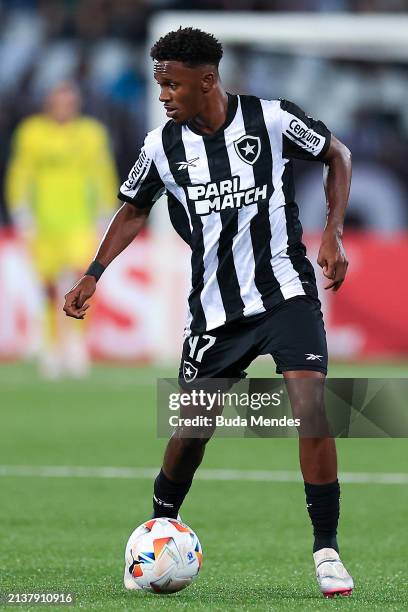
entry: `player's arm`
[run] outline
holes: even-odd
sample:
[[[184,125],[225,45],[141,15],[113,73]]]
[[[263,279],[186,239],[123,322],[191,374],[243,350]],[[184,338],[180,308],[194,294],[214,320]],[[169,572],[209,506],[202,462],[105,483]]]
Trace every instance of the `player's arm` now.
[[[97,252],[93,263],[91,264],[93,272],[89,274],[85,274],[71,290],[66,294],[65,299],[64,311],[69,316],[79,319],[83,319],[89,306],[88,299],[95,293],[97,279],[107,267],[136,237],[144,225],[149,214],[151,208],[138,208],[129,203],[125,203],[118,211],[112,220],[104,236]]]
[[[35,163],[35,142],[36,132],[33,125],[33,121],[30,119],[23,122],[17,129],[13,137],[13,144],[11,157],[7,169],[5,180],[5,192],[8,208],[14,223],[19,231],[25,234],[30,234],[33,228],[34,224],[31,207],[31,196],[35,173],[34,167]]]
[[[136,237],[144,225],[154,203],[164,191],[164,186],[154,161],[152,147],[147,138],[138,159],[119,191],[119,199],[125,203],[114,216],[100,245],[95,258],[88,270],[75,286],[65,296],[64,310],[67,315],[79,319],[83,319],[89,306],[87,300],[94,294],[97,281],[106,268]]]
[[[106,226],[106,222],[111,216],[115,208],[115,203],[119,182],[116,170],[116,165],[111,150],[108,133],[103,126],[94,120],[92,120],[90,134],[90,146],[92,153],[89,157],[89,172],[96,194],[96,211],[100,217],[97,221],[105,221],[104,226]]]
[[[324,276],[328,278],[329,282],[325,288],[337,291],[345,279],[348,263],[342,241],[344,220],[350,189],[352,169],[351,154],[348,148],[332,134],[330,145],[323,158],[324,166],[323,179],[327,205],[327,217],[317,261],[322,268]]]
[[[318,256],[318,264],[323,268],[323,273],[330,281],[325,288],[337,291],[344,280],[348,264],[342,243],[343,226],[345,211],[348,201],[351,178],[351,154],[345,145],[332,135],[324,123],[309,116],[295,104],[287,100],[280,100],[280,113],[282,134],[283,156],[288,159],[294,158],[324,163],[324,182],[327,204],[327,220]]]

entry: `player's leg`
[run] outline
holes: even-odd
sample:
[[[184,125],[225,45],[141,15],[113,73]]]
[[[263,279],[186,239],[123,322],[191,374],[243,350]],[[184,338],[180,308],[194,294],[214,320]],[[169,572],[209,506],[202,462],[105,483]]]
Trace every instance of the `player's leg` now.
[[[179,383],[184,392],[192,388],[198,389],[204,386],[206,391],[226,390],[235,381],[245,376],[243,371],[251,362],[255,356],[252,349],[253,340],[250,333],[244,327],[239,331],[232,331],[222,328],[202,335],[188,338],[184,343],[179,375]],[[163,516],[177,517],[180,508],[191,486],[194,475],[202,461],[207,444],[216,428],[209,426],[202,428],[193,428],[193,436],[184,428],[177,428],[167,445],[164,455],[162,468],[155,481],[153,503],[155,517]],[[221,412],[223,407],[217,406],[212,412],[213,416]]]
[[[339,513],[339,485],[337,479],[337,463],[335,443],[330,435],[325,413],[324,400],[324,382],[327,370],[327,349],[325,332],[319,301],[309,296],[298,296],[287,301],[272,314],[269,349],[275,360],[278,373],[283,373],[288,391],[294,416],[300,419],[301,425],[299,429],[299,451],[301,468],[304,479],[308,510],[314,527],[315,539],[313,552],[320,548],[329,546],[338,551],[336,536]]]
[[[61,330],[61,320],[58,309],[58,293],[56,283],[49,280],[43,282],[43,304],[42,327],[42,340],[39,359],[40,372],[43,377],[49,379],[57,379],[61,374],[61,357],[59,349]]]
[[[192,404],[182,408],[179,415],[183,418],[191,418],[197,416],[204,416],[211,419],[211,424],[206,426],[190,427],[181,426],[177,427],[167,445],[164,455],[162,468],[154,484],[153,508],[155,517],[164,516],[176,518],[180,508],[191,486],[195,472],[202,462],[207,444],[215,430],[215,415],[222,413],[222,406],[218,405],[210,411],[206,411],[206,406],[197,406]],[[221,370],[217,377],[220,381],[208,380],[203,381],[202,386],[199,381],[195,387],[198,391],[201,388],[207,392],[216,392],[228,389],[229,379],[225,380],[224,374]],[[182,384],[181,391],[186,394],[186,385]],[[210,370],[206,368],[206,377]]]
[[[324,404],[324,373],[317,371],[303,370],[289,371],[284,372],[293,413],[301,422],[299,429],[299,452],[301,469],[303,475],[307,509],[313,526],[314,538],[313,553],[318,583],[325,597],[332,597],[336,595],[346,596],[351,594],[354,585],[351,577],[340,560],[337,539],[337,530],[339,518],[340,489],[337,477],[337,459],[334,439],[326,434],[327,426]],[[307,424],[302,432],[302,422]],[[308,426],[312,422],[312,429]]]
[[[80,321],[67,317],[63,318],[61,332],[61,350],[62,362],[64,373],[70,377],[77,379],[85,378],[89,374],[90,366],[90,357],[86,338],[90,320],[92,313],[90,312],[84,320]],[[66,293],[68,288],[73,286],[77,279],[83,275],[84,268],[78,270],[69,270],[65,269],[60,275],[58,281],[59,303],[63,302],[63,297]]]
[[[68,231],[60,238],[64,245],[63,269],[59,276],[59,286],[62,297],[66,292],[84,272],[94,254],[97,242],[95,231],[91,228],[87,227],[73,231]],[[86,338],[86,334],[91,314],[83,321],[76,321],[68,317],[64,318],[62,333],[62,345],[63,363],[66,373],[75,378],[85,378],[89,372],[90,361]]]
[[[294,416],[300,419],[301,423],[299,430],[299,451],[300,465],[305,485],[306,500],[307,506],[314,530],[314,544],[313,551],[328,547],[333,548],[338,552],[338,546],[336,537],[339,514],[339,504],[340,492],[337,477],[337,460],[335,442],[333,438],[325,435],[324,430],[326,426],[324,403],[324,373],[317,371],[301,370],[283,372],[286,383]],[[312,421],[312,427],[308,426]]]
[[[165,516],[173,518],[177,517],[180,508],[191,486],[195,472],[201,463],[204,455],[206,445],[210,438],[186,438],[173,435],[167,445],[164,456],[162,468],[154,483],[154,495],[153,499],[154,517]]]
[[[41,234],[36,236],[31,245],[32,255],[34,264],[42,290],[43,297],[42,302],[43,306],[41,326],[41,344],[39,358],[39,369],[42,376],[49,379],[57,379],[61,373],[61,357],[60,353],[61,323],[62,317],[60,313],[60,306],[58,300],[58,275],[60,264],[60,254],[53,236]]]
[[[271,352],[277,365],[277,372],[284,375],[290,398],[293,412],[301,421],[299,432],[299,451],[301,468],[304,480],[307,507],[314,531],[314,543],[313,550],[319,585],[324,594],[350,594],[354,583],[341,562],[338,555],[337,530],[339,515],[340,487],[337,479],[337,462],[335,442],[331,436],[325,413],[324,398],[324,382],[327,371],[327,345],[319,299],[309,296],[299,296],[289,300],[273,314],[271,321],[275,332],[270,334],[269,344],[265,348],[265,352]]]

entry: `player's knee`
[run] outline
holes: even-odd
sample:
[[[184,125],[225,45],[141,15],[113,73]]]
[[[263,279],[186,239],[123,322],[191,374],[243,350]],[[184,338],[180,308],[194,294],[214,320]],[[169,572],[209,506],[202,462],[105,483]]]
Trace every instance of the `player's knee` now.
[[[306,424],[304,423],[318,422],[325,417],[326,414],[324,402],[320,399],[307,397],[298,397],[295,402],[292,402],[292,410],[295,417],[300,419],[301,423]]]

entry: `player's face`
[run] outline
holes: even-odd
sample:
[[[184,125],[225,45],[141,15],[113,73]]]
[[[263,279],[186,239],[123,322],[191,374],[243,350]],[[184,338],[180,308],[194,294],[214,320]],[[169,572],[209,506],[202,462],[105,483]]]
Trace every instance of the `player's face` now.
[[[206,99],[205,94],[214,86],[216,79],[215,68],[207,66],[201,66],[194,68],[189,67],[181,62],[175,61],[164,61],[160,62],[156,61],[154,64],[154,76],[157,82],[160,86],[160,95],[159,99],[164,105],[166,111],[166,115],[178,123],[184,123],[195,118],[204,110]]]
[[[49,94],[46,101],[46,112],[56,121],[62,123],[75,119],[79,115],[81,101],[79,92],[77,88],[69,83],[64,83],[53,89]]]

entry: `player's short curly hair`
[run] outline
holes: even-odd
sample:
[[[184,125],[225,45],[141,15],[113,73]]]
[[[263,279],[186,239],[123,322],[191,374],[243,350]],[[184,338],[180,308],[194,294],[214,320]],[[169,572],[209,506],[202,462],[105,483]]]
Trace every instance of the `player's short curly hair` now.
[[[210,64],[218,66],[223,54],[222,44],[212,35],[201,30],[190,27],[182,28],[181,26],[178,30],[169,32],[155,43],[151,49],[150,54],[153,60],[162,61],[179,61],[189,66],[194,67],[205,64]]]

